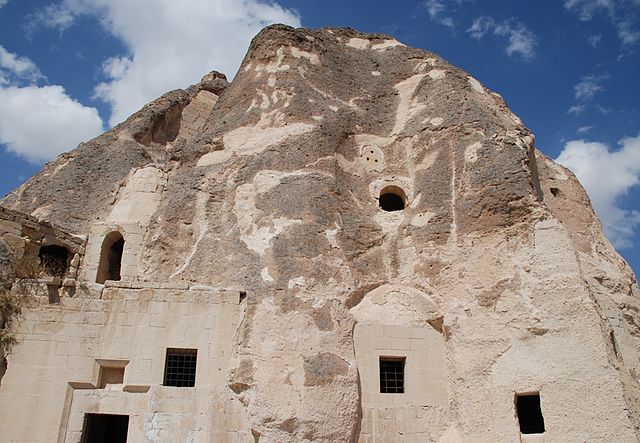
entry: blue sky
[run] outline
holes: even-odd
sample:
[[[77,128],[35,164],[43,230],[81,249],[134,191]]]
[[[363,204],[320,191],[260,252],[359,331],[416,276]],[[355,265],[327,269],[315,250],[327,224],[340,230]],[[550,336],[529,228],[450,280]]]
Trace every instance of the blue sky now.
[[[46,161],[113,126],[147,102],[169,90],[190,85],[213,68],[233,77],[252,36],[269,23],[281,22],[304,27],[347,26],[363,31],[387,33],[412,46],[428,49],[464,69],[504,97],[512,109],[535,134],[537,148],[571,168],[585,185],[612,242],[636,270],[640,271],[640,77],[640,0],[543,0],[539,1],[435,0],[383,2],[334,0],[265,2],[256,0],[0,0],[0,195],[4,195],[37,172]]]

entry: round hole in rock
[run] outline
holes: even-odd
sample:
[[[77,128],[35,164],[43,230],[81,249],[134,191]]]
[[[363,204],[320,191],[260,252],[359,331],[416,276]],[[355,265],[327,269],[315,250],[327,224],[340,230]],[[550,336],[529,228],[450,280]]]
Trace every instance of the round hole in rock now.
[[[404,209],[406,200],[406,195],[402,189],[396,186],[391,185],[386,187],[381,190],[379,200],[379,204],[382,209],[389,212],[396,211],[400,211]]]

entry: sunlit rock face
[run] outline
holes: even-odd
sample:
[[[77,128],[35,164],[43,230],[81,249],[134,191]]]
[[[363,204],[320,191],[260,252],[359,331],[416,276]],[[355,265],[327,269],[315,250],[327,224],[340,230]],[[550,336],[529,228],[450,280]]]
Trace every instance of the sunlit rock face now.
[[[385,35],[365,34],[349,29],[310,30],[271,25],[256,36],[234,80],[229,85],[221,74],[211,73],[196,86],[166,94],[112,130],[55,160],[1,203],[75,234],[90,236],[80,275],[95,282],[100,243],[112,229],[125,237],[122,280],[238,288],[247,294],[234,334],[225,388],[239,401],[254,441],[516,441],[521,435],[514,409],[516,395],[539,393],[547,441],[635,441],[639,435],[640,293],[632,271],[607,242],[585,192],[571,173],[535,150],[533,136],[498,95],[433,53],[406,46]],[[380,393],[379,358],[404,358],[405,393]]]

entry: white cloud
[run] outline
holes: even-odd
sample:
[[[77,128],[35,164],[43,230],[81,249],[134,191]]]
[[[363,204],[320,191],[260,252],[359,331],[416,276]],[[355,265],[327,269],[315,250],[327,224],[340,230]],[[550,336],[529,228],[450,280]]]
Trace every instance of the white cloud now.
[[[531,59],[535,54],[536,38],[534,33],[521,23],[512,18],[498,22],[491,17],[487,16],[482,16],[475,19],[467,31],[473,38],[479,40],[489,33],[499,36],[507,37],[508,43],[506,50],[507,54],[511,56],[518,54],[525,59]]]
[[[578,115],[584,112],[586,108],[586,106],[582,104],[578,105],[575,105],[570,107],[567,112],[569,114],[573,114]]]
[[[114,80],[118,80],[123,78],[126,74],[127,70],[131,64],[131,60],[126,57],[111,57],[104,61],[102,66],[102,70],[105,75],[109,78]]]
[[[597,93],[603,90],[603,86],[601,84],[602,81],[608,77],[605,75],[596,76],[594,75],[583,76],[579,83],[574,86],[574,95],[576,99],[582,101],[592,100]]]
[[[57,29],[62,32],[71,26],[75,22],[75,17],[72,11],[64,4],[52,4],[37,10],[35,12],[27,17],[27,22],[25,26],[28,38],[35,32],[37,28],[41,26]]]
[[[6,144],[8,150],[24,157],[31,162],[38,162],[50,159],[62,152],[75,148],[78,143],[90,139],[103,131],[102,122],[95,108],[86,107],[69,97],[61,86],[35,86],[19,87],[12,86],[0,88],[0,143]]]
[[[595,96],[598,93],[604,90],[602,83],[604,80],[608,78],[608,74],[603,74],[601,75],[591,75],[583,76],[580,81],[574,87],[574,96],[577,101],[581,102],[570,107],[567,112],[569,114],[579,115],[586,110],[586,106],[585,102],[591,101]],[[608,114],[609,111],[598,104],[594,107],[604,114]]]
[[[617,32],[618,36],[624,45],[632,45],[640,41],[640,31],[634,30],[633,27],[633,23],[629,20],[628,20],[617,23]]]
[[[595,14],[601,10],[610,15],[614,14],[616,9],[614,0],[565,0],[564,6],[567,10],[576,11],[578,14],[580,20],[585,21],[591,20]]]
[[[586,126],[582,126],[578,128],[576,132],[579,134],[584,134],[588,132],[592,129],[593,129],[593,126],[587,125]]]
[[[473,21],[472,26],[467,29],[467,33],[470,33],[472,37],[478,40],[482,39],[495,25],[495,20],[491,17],[486,16],[482,16],[477,18]]]
[[[40,71],[34,63],[28,58],[19,56],[6,50],[1,44],[0,47],[0,86],[8,84],[11,82],[20,81],[35,82],[43,77]]]
[[[575,140],[567,142],[556,161],[571,169],[586,189],[594,207],[603,224],[608,237],[617,248],[626,248],[634,246],[633,240],[640,226],[640,211],[633,209],[626,209],[621,206],[621,199],[634,189],[640,184],[640,135],[636,137],[626,137],[619,141],[619,149],[611,151],[607,145],[597,142],[590,142],[583,140]]]
[[[638,22],[638,7],[640,4],[637,0],[564,0],[564,6],[566,9],[577,13],[578,17],[581,21],[591,21],[597,14],[604,13],[614,27],[620,40],[624,46],[629,46],[640,42],[640,31],[637,30]],[[589,43],[594,46],[590,39],[588,39]]]
[[[225,73],[230,77],[234,75],[245,53],[251,38],[264,26],[274,23],[285,23],[300,27],[300,19],[296,12],[282,8],[274,3],[268,3],[258,0],[145,0],[64,0],[62,7],[66,13],[75,16],[86,14],[96,17],[106,30],[121,40],[129,50],[128,54],[110,58],[102,66],[107,78],[95,87],[95,96],[111,105],[112,113],[110,120],[111,125],[117,124],[151,100],[172,89],[185,87],[198,81],[205,74],[214,69]],[[52,10],[51,23],[62,13]],[[61,27],[68,26],[64,20]]]
[[[84,106],[67,95],[61,86],[37,86],[36,82],[45,78],[36,65],[29,59],[10,52],[0,45],[0,143],[5,145],[8,150],[24,157],[29,161],[36,162],[50,159],[63,151],[72,149],[80,142],[98,135],[102,130],[102,122],[96,109]]]
[[[8,2],[8,0],[0,0],[0,8],[1,8],[7,4]]]
[[[429,14],[430,18],[434,21],[450,28],[456,27],[452,18],[446,14],[446,8],[442,0],[426,0],[425,5]]]

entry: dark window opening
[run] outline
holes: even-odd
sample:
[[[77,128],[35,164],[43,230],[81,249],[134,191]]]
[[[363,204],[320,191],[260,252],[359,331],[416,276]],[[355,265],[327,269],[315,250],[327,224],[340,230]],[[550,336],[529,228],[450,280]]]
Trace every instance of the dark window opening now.
[[[121,280],[121,264],[125,241],[121,234],[118,232],[112,232],[105,237],[102,246],[100,261],[96,281],[98,283],[103,283],[107,280],[112,280],[117,281]]]
[[[560,189],[555,187],[552,187],[549,189],[551,193],[554,197],[558,197],[560,194]]]
[[[380,375],[380,393],[405,393],[404,378],[404,373],[406,358],[404,357],[380,357],[379,363]]]
[[[386,211],[392,212],[393,211],[400,211],[405,208],[406,196],[403,190],[396,186],[386,186],[381,192],[379,198],[379,204],[380,208]]]
[[[46,274],[51,276],[62,277],[66,274],[68,268],[69,252],[66,247],[55,245],[46,245],[39,248],[39,256],[43,272]]]
[[[540,403],[540,397],[538,393],[533,394],[516,394],[516,408],[521,434],[539,434],[545,432],[544,421],[541,410]]]
[[[197,349],[184,349],[168,348],[166,353],[164,383],[164,386],[185,387],[195,387],[195,381],[197,354]]]
[[[84,443],[126,443],[127,439],[129,419],[129,415],[101,414],[85,414],[81,442]]]

